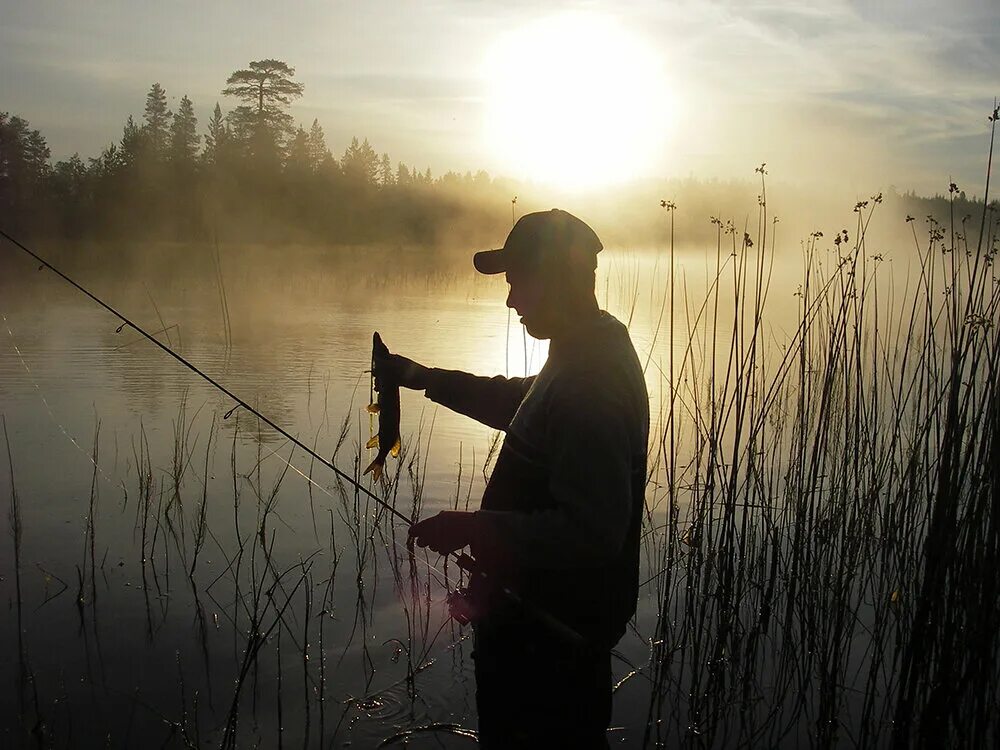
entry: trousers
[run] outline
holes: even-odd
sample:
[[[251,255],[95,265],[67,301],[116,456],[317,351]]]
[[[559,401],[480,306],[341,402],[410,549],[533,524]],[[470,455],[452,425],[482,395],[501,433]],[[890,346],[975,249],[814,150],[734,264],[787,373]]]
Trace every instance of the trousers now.
[[[476,699],[479,718],[479,743],[484,750],[504,750],[573,748],[583,750],[608,748],[606,731],[610,722],[612,709],[611,665],[610,648],[574,647],[539,629],[521,622],[491,621],[488,617],[475,625],[474,659],[477,688]]]

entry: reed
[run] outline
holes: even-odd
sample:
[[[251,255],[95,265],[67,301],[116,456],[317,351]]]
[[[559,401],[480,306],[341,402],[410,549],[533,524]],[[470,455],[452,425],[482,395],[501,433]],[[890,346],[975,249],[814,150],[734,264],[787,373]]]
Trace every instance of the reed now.
[[[854,229],[840,230],[827,250],[816,232],[805,246],[798,325],[780,347],[769,347],[765,320],[773,255],[765,250],[769,225],[763,172],[757,235],[738,242],[735,224],[718,221],[720,251],[707,303],[685,299],[687,330],[668,324],[671,340],[687,342],[683,359],[666,384],[671,403],[662,424],[651,484],[652,508],[667,498],[666,524],[647,511],[644,539],[659,607],[646,668],[652,683],[644,744],[706,747],[912,743],[987,745],[997,734],[985,706],[997,696],[997,660],[983,661],[959,644],[960,634],[977,633],[979,653],[997,653],[995,578],[985,571],[1000,549],[991,533],[997,508],[985,499],[996,495],[987,466],[995,445],[996,287],[992,280],[992,253],[973,249],[962,226],[943,231],[931,220],[909,299],[888,301],[880,271],[884,257],[867,249],[867,230],[882,196],[857,203]],[[733,289],[728,357],[694,355],[718,350],[720,289]],[[732,252],[722,261],[722,234],[731,235]],[[707,330],[696,325],[707,308],[713,318]]]
[[[764,164],[755,217],[706,217],[716,233],[702,289],[673,236],[683,203],[662,203],[666,242],[647,281],[634,258],[616,261],[603,290],[635,322],[646,312],[652,335],[640,346],[655,407],[641,545],[641,608],[615,656],[617,706],[642,701],[644,719],[623,729],[619,738],[632,747],[994,746],[1000,679],[1000,503],[992,468],[1000,463],[998,238],[1000,218],[986,196],[981,217],[961,217],[953,188],[950,216],[907,221],[914,245],[903,255],[870,245],[871,228],[884,210],[881,195],[858,202],[835,232],[812,232],[796,255],[779,243]],[[134,691],[116,719],[101,716],[101,736],[173,746],[336,745],[343,743],[396,745],[428,738],[469,743],[471,715],[448,715],[424,693],[467,678],[467,634],[447,619],[443,594],[463,578],[425,553],[411,555],[391,514],[341,477],[330,478],[237,410],[228,421],[191,407],[185,393],[164,446],[138,421],[127,480],[136,502],[127,519],[133,538],[120,557],[141,579],[147,647],[135,660],[167,655],[177,683],[166,698]],[[425,496],[435,417],[424,415],[374,493],[415,520],[437,504],[469,508],[475,483],[487,478],[499,447],[499,433],[483,446],[460,446],[454,488],[442,499]],[[76,605],[84,638],[95,637],[102,679],[87,683],[102,702],[121,698],[97,636],[114,628],[107,602],[116,600],[98,543],[114,545],[114,518],[102,510],[97,429]],[[363,421],[353,410],[331,426],[325,401],[312,442],[351,467],[350,479],[361,483]],[[33,593],[21,559],[22,519],[8,440],[18,646],[25,664]],[[72,744],[85,704],[47,709],[37,696],[70,692],[35,691],[33,716],[42,745]],[[228,450],[229,502],[209,483],[217,453]],[[791,299],[772,280],[778,263],[800,273]],[[219,288],[227,343],[232,342],[220,271]],[[187,649],[188,640],[202,650],[202,675]],[[396,716],[377,715],[400,692]],[[64,607],[45,590],[37,606]],[[189,626],[198,638],[169,640]],[[170,587],[171,571],[191,586]],[[909,271],[890,266],[912,258]]]

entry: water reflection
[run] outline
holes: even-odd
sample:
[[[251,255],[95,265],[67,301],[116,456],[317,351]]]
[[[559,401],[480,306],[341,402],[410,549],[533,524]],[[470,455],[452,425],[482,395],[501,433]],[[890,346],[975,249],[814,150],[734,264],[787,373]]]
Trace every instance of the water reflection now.
[[[468,635],[445,617],[444,595],[462,576],[435,558],[407,556],[404,525],[239,411],[223,421],[232,404],[147,344],[134,344],[116,321],[31,265],[16,268],[6,259],[0,277],[0,308],[11,330],[0,329],[0,408],[7,422],[18,507],[8,513],[13,543],[0,547],[0,591],[18,617],[0,618],[0,641],[8,645],[0,710],[8,735],[18,726],[43,745],[153,744],[166,746],[347,743],[366,748],[393,736],[414,746],[468,747],[472,740],[450,729],[476,726]],[[934,507],[985,519],[991,479],[970,456],[988,454],[994,393],[972,357],[953,384],[971,416],[958,427],[945,419],[939,388],[951,362],[951,332],[963,332],[971,352],[995,345],[996,326],[950,317],[939,301],[955,255],[932,255],[929,267],[882,264],[860,252],[820,245],[800,258],[684,249],[671,276],[665,253],[604,252],[597,296],[631,331],[645,369],[654,419],[639,614],[615,655],[614,737],[629,746],[688,743],[721,746],[733,738],[790,747],[808,732],[830,742],[848,725],[861,745],[888,741],[902,662],[909,658],[910,695],[920,696],[920,675],[960,682],[904,648],[918,610],[961,634],[977,615],[943,589],[938,610],[920,597],[921,550]],[[205,248],[153,248],[136,256],[113,248],[64,255],[68,270],[152,331],[164,327],[186,356],[325,456],[354,476],[368,463],[367,368],[373,329],[392,349],[430,363],[485,373],[537,372],[546,352],[508,323],[503,284],[440,258],[431,269],[369,249],[334,256],[307,247],[274,255],[261,248],[222,247],[223,304],[213,257]],[[387,465],[394,482],[376,491],[408,517],[477,502],[491,458],[491,432],[404,392],[401,459]],[[963,450],[957,504],[936,495],[940,431]],[[975,565],[978,536],[952,531],[937,548],[971,548],[951,558],[953,575],[973,586],[989,578]],[[983,677],[955,708],[968,718],[995,698],[997,681]],[[987,318],[996,311],[992,281],[974,296],[959,283],[949,288]],[[0,458],[0,486],[12,486],[11,466]],[[933,646],[937,630],[920,635]]]
[[[82,743],[106,734],[243,744],[241,738],[281,735],[284,742],[338,736],[365,747],[401,728],[429,728],[425,736],[459,748],[469,740],[436,725],[475,726],[468,635],[444,617],[443,594],[461,575],[430,559],[410,560],[378,508],[240,410],[222,420],[233,404],[147,343],[138,342],[110,316],[50,279],[34,278],[29,287],[9,288],[4,310],[30,373],[8,356],[3,361],[4,408],[16,437],[19,493],[49,498],[44,513],[26,512],[23,556],[66,582],[67,591],[44,604],[44,623],[33,627],[28,649],[42,698],[37,710],[56,738],[71,725]],[[93,269],[81,258],[69,259],[69,267],[143,327],[169,330],[157,336],[323,455],[337,454],[343,469],[357,474],[370,427],[360,410],[368,401],[369,336],[377,328],[391,348],[441,366],[512,375],[538,372],[547,347],[527,336],[504,306],[505,285],[460,265],[389,274],[369,272],[378,259],[328,259],[308,249],[274,258],[252,249],[222,248],[220,275],[203,248],[181,248],[183,264],[153,248],[143,262]],[[403,393],[403,450],[387,500],[408,515],[477,502],[495,441],[489,430],[434,406],[415,393]],[[661,332],[667,295],[656,256],[609,252],[598,290],[609,309],[632,324],[658,413],[671,340]],[[23,609],[39,606],[49,592],[49,574],[30,574]],[[643,725],[638,701],[618,711],[622,721]],[[96,483],[89,437],[100,420]],[[621,645],[638,661],[645,647],[638,641]],[[51,404],[51,416],[39,405],[40,394]]]

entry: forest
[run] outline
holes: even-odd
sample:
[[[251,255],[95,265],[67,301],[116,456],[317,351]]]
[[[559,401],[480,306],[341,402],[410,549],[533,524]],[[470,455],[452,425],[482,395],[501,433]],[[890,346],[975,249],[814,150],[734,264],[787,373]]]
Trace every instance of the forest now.
[[[83,158],[78,154],[52,164],[46,138],[24,118],[0,111],[0,206],[7,231],[67,239],[128,239],[202,242],[222,234],[230,241],[319,241],[333,243],[408,242],[433,243],[440,228],[506,226],[510,189],[484,172],[433,176],[429,168],[417,169],[376,151],[366,138],[354,138],[338,159],[332,154],[318,120],[307,127],[295,123],[287,109],[305,88],[295,80],[295,69],[279,60],[261,60],[233,73],[220,93],[241,103],[225,112],[217,102],[210,120],[201,128],[190,97],[182,96],[175,112],[169,110],[167,92],[158,82],[150,86],[140,120],[129,115],[120,136],[95,157]],[[503,210],[486,211],[490,202]]]
[[[185,94],[171,112],[166,89],[158,82],[149,87],[141,117],[128,116],[119,135],[99,155],[85,158],[77,154],[54,163],[44,135],[21,116],[0,111],[0,210],[5,230],[23,236],[69,241],[106,240],[189,242],[313,243],[328,245],[394,244],[427,247],[461,238],[462,244],[498,242],[521,211],[545,208],[560,201],[540,187],[492,176],[483,170],[434,176],[430,170],[394,161],[362,137],[355,137],[336,158],[317,119],[308,126],[295,122],[288,108],[305,92],[292,67],[280,60],[265,58],[232,73],[219,93],[237,104],[227,111],[216,101],[210,121],[201,126],[191,99]],[[593,196],[575,197],[574,207],[602,228],[602,237],[613,242],[652,245],[663,239],[666,223],[658,205],[678,201],[676,220],[688,241],[711,241],[715,216],[739,220],[755,213],[760,188],[749,174],[746,181],[690,178],[649,181]],[[982,205],[952,183],[947,193],[929,198],[887,187],[884,210],[891,226],[900,226],[904,216],[945,218],[981,215]],[[838,231],[826,218],[850,213],[852,202],[828,192],[811,198],[789,188],[783,219],[796,242],[817,230]]]

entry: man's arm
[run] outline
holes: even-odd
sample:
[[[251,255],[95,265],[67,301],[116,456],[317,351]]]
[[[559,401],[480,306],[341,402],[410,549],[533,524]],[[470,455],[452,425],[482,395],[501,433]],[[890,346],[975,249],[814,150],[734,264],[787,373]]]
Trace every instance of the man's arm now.
[[[433,401],[474,419],[495,429],[506,430],[535,377],[524,378],[484,377],[463,372],[432,368],[425,373],[425,395]]]
[[[436,402],[496,429],[505,431],[534,379],[534,375],[526,378],[485,377],[477,376],[464,372],[430,368],[398,354],[375,352],[374,365],[376,379],[383,377],[389,382],[414,390],[424,390],[427,397]]]
[[[549,489],[556,505],[551,509],[531,513],[481,510],[476,512],[471,531],[474,555],[483,563],[513,561],[521,566],[555,568],[601,566],[619,553],[627,535],[632,509],[631,452],[636,449],[631,443],[626,414],[610,397],[582,389],[571,389],[553,400],[550,411],[548,442],[550,457]]]

